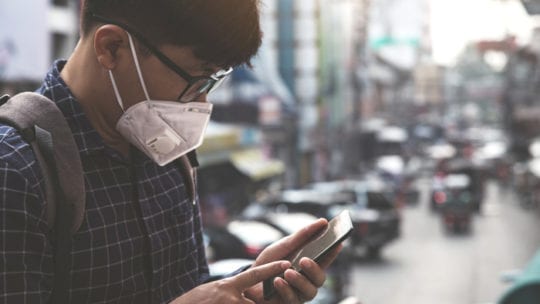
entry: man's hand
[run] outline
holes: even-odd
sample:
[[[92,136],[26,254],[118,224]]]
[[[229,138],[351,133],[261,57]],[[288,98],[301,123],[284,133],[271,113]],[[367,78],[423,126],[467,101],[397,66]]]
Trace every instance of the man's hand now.
[[[273,283],[278,294],[270,301],[263,300],[263,289],[262,284],[258,284],[246,290],[245,295],[257,303],[269,303],[273,304],[284,303],[291,304],[302,303],[312,300],[316,295],[318,290],[323,284],[326,278],[325,269],[334,261],[343,246],[338,246],[322,259],[319,264],[308,258],[304,258],[299,262],[303,272],[303,275],[292,269],[285,270],[284,278],[276,278]],[[259,267],[273,261],[285,259],[291,259],[295,253],[305,245],[328,225],[328,221],[323,218],[297,232],[284,238],[265,249],[259,256],[252,267]]]
[[[291,263],[287,261],[276,261],[259,266],[255,266],[235,276],[221,280],[212,282],[198,286],[175,300],[170,304],[191,304],[195,303],[199,304],[246,303],[255,303],[244,295],[244,291],[265,280],[280,274],[291,267]]]

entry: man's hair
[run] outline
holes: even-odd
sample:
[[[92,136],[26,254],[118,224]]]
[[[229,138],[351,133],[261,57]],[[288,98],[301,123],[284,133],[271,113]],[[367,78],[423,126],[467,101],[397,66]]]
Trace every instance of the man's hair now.
[[[95,21],[91,14],[99,15],[117,21],[126,23],[142,34],[150,41],[156,45],[168,44],[193,47],[195,56],[199,59],[223,67],[230,67],[249,62],[256,53],[261,44],[262,34],[260,30],[258,0],[84,0],[81,15],[81,29],[83,37],[88,35],[99,22]]]

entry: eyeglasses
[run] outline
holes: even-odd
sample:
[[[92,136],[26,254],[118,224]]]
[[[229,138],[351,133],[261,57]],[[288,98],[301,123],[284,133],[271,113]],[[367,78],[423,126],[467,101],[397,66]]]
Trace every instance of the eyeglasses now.
[[[135,30],[130,26],[124,23],[118,22],[96,14],[92,14],[92,17],[96,20],[100,22],[116,25],[124,29],[135,37],[155,56],[166,66],[186,81],[188,84],[178,97],[177,100],[181,102],[191,102],[197,100],[201,95],[210,93],[221,84],[226,77],[232,73],[233,69],[232,67],[225,70],[221,70],[209,76],[192,76],[177,65],[144,37],[141,33]]]

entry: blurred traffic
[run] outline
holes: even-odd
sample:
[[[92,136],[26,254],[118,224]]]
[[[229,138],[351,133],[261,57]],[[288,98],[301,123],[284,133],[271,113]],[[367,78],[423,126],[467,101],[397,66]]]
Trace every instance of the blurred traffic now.
[[[250,263],[265,246],[301,228],[320,217],[330,219],[344,209],[350,210],[355,230],[338,259],[328,272],[329,280],[313,303],[336,303],[341,300],[363,300],[367,303],[397,303],[414,296],[409,292],[400,291],[403,297],[389,295],[385,290],[389,282],[401,289],[411,283],[406,277],[393,272],[405,267],[416,276],[416,284],[443,275],[432,273],[439,271],[447,273],[441,287],[430,285],[432,297],[418,298],[420,304],[439,299],[436,291],[452,293],[446,303],[485,303],[494,302],[513,283],[505,281],[505,272],[524,266],[540,243],[540,213],[537,192],[538,182],[538,162],[534,154],[539,142],[534,138],[529,145],[530,156],[518,162],[512,152],[513,146],[501,129],[486,125],[476,125],[462,130],[458,138],[448,126],[432,123],[403,126],[378,117],[376,130],[372,130],[369,123],[359,136],[359,141],[364,146],[359,173],[344,177],[308,183],[301,187],[285,189],[269,185],[235,213],[208,211],[205,215],[208,239],[208,252],[212,267],[221,267],[225,263]],[[484,275],[480,280],[469,271],[448,272],[448,267],[476,269]],[[465,281],[478,285],[473,294],[464,293],[472,287],[458,282]],[[394,273],[392,280],[384,276],[388,272]]]

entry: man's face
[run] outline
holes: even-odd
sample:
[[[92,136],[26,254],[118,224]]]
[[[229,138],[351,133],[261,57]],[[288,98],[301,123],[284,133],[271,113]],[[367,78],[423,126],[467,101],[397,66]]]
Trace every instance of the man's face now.
[[[218,86],[226,76],[232,72],[232,68],[221,70],[215,65],[196,58],[191,47],[183,46],[165,45],[158,47],[136,30],[129,25],[100,16],[92,16],[99,21],[115,25],[121,28],[129,34],[131,48],[134,60],[140,65],[144,83],[138,81],[142,85],[146,85],[149,97],[155,100],[175,100],[182,103],[193,102],[206,102],[206,95]],[[134,101],[131,97],[124,106],[126,108],[142,100]],[[137,84],[130,82],[129,88]]]
[[[159,48],[160,52],[187,75],[180,75],[168,65],[163,62],[154,54],[150,51],[142,55],[138,48],[138,55],[143,75],[150,97],[157,100],[176,100],[180,102],[206,102],[207,92],[201,85],[205,84],[208,77],[220,69],[215,66],[213,66],[195,57],[192,47],[182,47],[169,45],[165,45]],[[197,88],[203,89],[201,92]]]

